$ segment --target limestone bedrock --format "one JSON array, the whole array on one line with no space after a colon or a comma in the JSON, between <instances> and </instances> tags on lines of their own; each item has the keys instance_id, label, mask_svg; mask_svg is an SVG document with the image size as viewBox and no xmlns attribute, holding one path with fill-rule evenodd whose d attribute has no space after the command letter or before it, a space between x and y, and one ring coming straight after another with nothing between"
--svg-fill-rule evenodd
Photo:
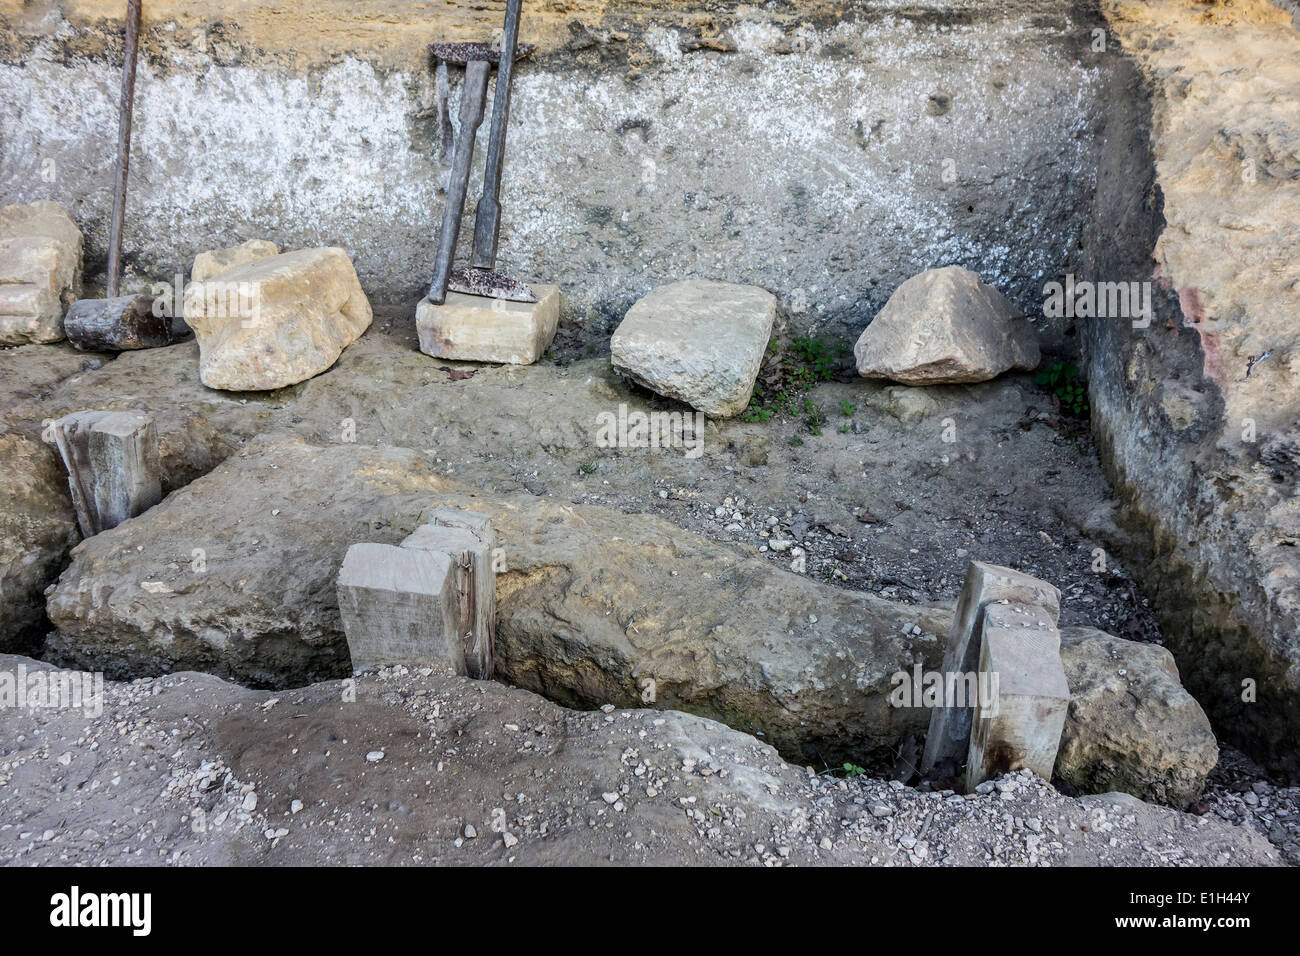
<instances>
[{"instance_id":1,"label":"limestone bedrock","mask_svg":"<svg viewBox=\"0 0 1300 956\"><path fill-rule=\"evenodd\" d=\"M760 287L703 280L686 280L658 288L632 306L611 339L611 359L615 368L655 392L679 400L712 417L725 418L738 414L748 405L776 314L776 298Z\"/></svg>"}]
</instances>

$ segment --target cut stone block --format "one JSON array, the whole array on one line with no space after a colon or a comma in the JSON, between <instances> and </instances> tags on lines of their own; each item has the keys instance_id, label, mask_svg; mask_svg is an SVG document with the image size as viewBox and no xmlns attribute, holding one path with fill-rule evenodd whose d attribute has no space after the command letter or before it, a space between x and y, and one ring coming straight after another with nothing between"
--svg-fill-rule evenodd
<instances>
[{"instance_id":1,"label":"cut stone block","mask_svg":"<svg viewBox=\"0 0 1300 956\"><path fill-rule=\"evenodd\" d=\"M416 323L420 351L432 356L451 360L531 364L543 355L555 336L560 310L560 295L558 287L553 285L531 285L533 292L538 298L537 303L526 303L448 292L444 304L437 305L424 298L417 304Z\"/></svg>"},{"instance_id":2,"label":"cut stone block","mask_svg":"<svg viewBox=\"0 0 1300 956\"><path fill-rule=\"evenodd\" d=\"M992 776L1025 768L1050 781L1069 707L1070 695L1060 654L1060 636L1054 627L1040 628L1041 617L1024 627L1026 616L1037 617L1026 607L1007 614L1000 605L988 608L984 618L979 666L981 684L995 689L988 701L980 700L971 733L966 768L966 790L972 793L979 784Z\"/></svg>"},{"instance_id":3,"label":"cut stone block","mask_svg":"<svg viewBox=\"0 0 1300 956\"><path fill-rule=\"evenodd\" d=\"M0 207L0 346L57 341L63 338L63 312L81 294L83 237L76 224L58 203L42 201L31 204Z\"/></svg>"},{"instance_id":4,"label":"cut stone block","mask_svg":"<svg viewBox=\"0 0 1300 956\"><path fill-rule=\"evenodd\" d=\"M640 384L660 394L683 402L712 417L726 418L737 414L747 408L776 314L776 298L760 287L701 280L688 280L655 289L631 307L611 339L611 364Z\"/></svg>"},{"instance_id":5,"label":"cut stone block","mask_svg":"<svg viewBox=\"0 0 1300 956\"><path fill-rule=\"evenodd\" d=\"M971 560L949 632L942 669L945 674L969 674L977 670L980 653L980 636L986 607L996 602L1013 602L1039 609L1048 623L1054 628L1059 618L1060 592L1054 586L1016 570ZM956 778L960 773L967 754L972 720L972 708L940 707L933 710L920 769L922 776L932 779Z\"/></svg>"},{"instance_id":6,"label":"cut stone block","mask_svg":"<svg viewBox=\"0 0 1300 956\"><path fill-rule=\"evenodd\" d=\"M463 646L459 629L459 601L451 558L444 553L373 543L361 543L350 546L339 572L336 585L339 608L354 671L397 664L413 665L447 662L459 674L466 674Z\"/></svg>"},{"instance_id":7,"label":"cut stone block","mask_svg":"<svg viewBox=\"0 0 1300 956\"><path fill-rule=\"evenodd\" d=\"M1041 360L1036 334L1019 309L994 288L982 282L976 273L956 266L928 270L910 278L900 285L856 342L854 352L860 376L886 379L909 385L983 382L1013 368L1034 369Z\"/></svg>"},{"instance_id":8,"label":"cut stone block","mask_svg":"<svg viewBox=\"0 0 1300 956\"><path fill-rule=\"evenodd\" d=\"M433 512L428 523L418 528L402 542L402 547L433 551L446 554L451 558L458 596L460 629L467 674L475 679L491 679L494 671L495 621L496 616L495 585L492 557L494 539L489 518L485 515L448 508L439 508Z\"/></svg>"},{"instance_id":9,"label":"cut stone block","mask_svg":"<svg viewBox=\"0 0 1300 956\"><path fill-rule=\"evenodd\" d=\"M152 416L137 412L93 411L76 412L53 422L54 438L68 472L71 496L83 537L90 537L136 516L161 501L161 473L157 445L157 435Z\"/></svg>"},{"instance_id":10,"label":"cut stone block","mask_svg":"<svg viewBox=\"0 0 1300 956\"><path fill-rule=\"evenodd\" d=\"M72 345L79 349L98 351L124 351L158 347L173 344L175 340L170 319L166 316L155 314L153 297L145 295L129 295L105 299L81 299L71 305L64 319L65 334Z\"/></svg>"},{"instance_id":11,"label":"cut stone block","mask_svg":"<svg viewBox=\"0 0 1300 956\"><path fill-rule=\"evenodd\" d=\"M184 315L200 346L200 379L209 388L240 391L277 389L301 382L329 368L347 346L356 340L372 322L372 310L345 250L328 246L263 257L225 270L203 282L191 282L185 290Z\"/></svg>"},{"instance_id":12,"label":"cut stone block","mask_svg":"<svg viewBox=\"0 0 1300 956\"><path fill-rule=\"evenodd\" d=\"M196 257L192 266L190 278L192 282L201 282L215 277L227 270L262 258L279 255L281 251L276 244L267 240L253 239L236 246L200 252Z\"/></svg>"}]
</instances>

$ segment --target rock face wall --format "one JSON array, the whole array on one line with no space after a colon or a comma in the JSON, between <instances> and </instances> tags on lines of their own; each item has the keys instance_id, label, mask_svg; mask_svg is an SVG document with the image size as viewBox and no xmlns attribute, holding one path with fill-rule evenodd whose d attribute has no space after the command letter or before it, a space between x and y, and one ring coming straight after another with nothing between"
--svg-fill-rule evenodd
<instances>
[{"instance_id":1,"label":"rock face wall","mask_svg":"<svg viewBox=\"0 0 1300 956\"><path fill-rule=\"evenodd\" d=\"M1110 241L1092 245L1085 269L1097 281L1157 280L1154 318L1144 329L1121 317L1083 323L1096 439L1128 518L1150 550L1134 555L1186 684L1210 713L1220 736L1293 776L1300 772L1295 744L1300 728L1300 511L1296 482L1300 472L1300 188L1300 37L1287 15L1262 0L1210 5L1180 0L1141 4L1112 0L1104 8L1133 65L1131 95L1116 97L1104 129L1094 232Z\"/></svg>"},{"instance_id":2,"label":"rock face wall","mask_svg":"<svg viewBox=\"0 0 1300 956\"><path fill-rule=\"evenodd\" d=\"M801 332L824 325L848 341L905 278L925 268L961 264L1011 296L1031 316L1041 316L1042 285L1077 262L1096 174L1091 138L1118 56L1092 51L1096 8L1037 0L853 4L803 0L774 11L694 13L695 6L662 0L631 4L529 0L520 37L540 47L517 71L504 183L502 266L527 278L561 285L570 318L609 324L655 285L688 276L759 285L774 292ZM368 295L391 302L417 296L429 279L447 167L440 164L440 117L428 41L488 38L505 6L497 0L467 9L426 2L308 3L303 0L183 3L146 4L125 241L126 261L137 284L171 280L200 250L265 236L288 248L338 244L350 251ZM102 271L110 197L107 169L116 132L121 24L97 2L0 2L0 195L9 203L57 197L87 233L88 273ZM453 123L461 71L451 69ZM1059 344L1068 323L1055 322L1049 339Z\"/></svg>"}]
</instances>

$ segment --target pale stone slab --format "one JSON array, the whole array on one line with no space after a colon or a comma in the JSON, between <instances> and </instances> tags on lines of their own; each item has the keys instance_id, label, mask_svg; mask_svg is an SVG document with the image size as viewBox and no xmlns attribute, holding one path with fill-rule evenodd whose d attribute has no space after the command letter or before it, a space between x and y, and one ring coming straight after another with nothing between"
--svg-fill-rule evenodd
<instances>
[{"instance_id":1,"label":"pale stone slab","mask_svg":"<svg viewBox=\"0 0 1300 956\"><path fill-rule=\"evenodd\" d=\"M975 672L979 661L981 632L986 607L997 602L1012 602L1036 608L1053 628L1059 619L1060 591L1048 583L1013 569L971 560L950 628L942 667L944 674L967 674ZM933 710L920 769L922 776L933 778L954 778L959 774L967 753L972 719L972 708L940 707Z\"/></svg>"},{"instance_id":2,"label":"pale stone slab","mask_svg":"<svg viewBox=\"0 0 1300 956\"><path fill-rule=\"evenodd\" d=\"M185 290L184 318L194 332L200 348L200 379L210 388L239 391L276 389L301 382L331 367L345 348L360 336L372 321L372 310L345 250L328 246L263 257L227 269L202 283L192 282Z\"/></svg>"},{"instance_id":3,"label":"pale stone slab","mask_svg":"<svg viewBox=\"0 0 1300 956\"><path fill-rule=\"evenodd\" d=\"M339 572L336 585L339 607L354 671L394 664L416 665L448 662L458 674L466 674L463 647L458 629L459 602L451 558L447 554L374 543L361 543L350 546Z\"/></svg>"},{"instance_id":4,"label":"pale stone slab","mask_svg":"<svg viewBox=\"0 0 1300 956\"><path fill-rule=\"evenodd\" d=\"M747 407L776 316L776 298L760 287L701 280L688 280L655 289L632 306L611 338L611 360L614 367L651 390L689 405L711 417L731 417Z\"/></svg>"},{"instance_id":5,"label":"pale stone slab","mask_svg":"<svg viewBox=\"0 0 1300 956\"><path fill-rule=\"evenodd\" d=\"M55 440L68 472L70 492L83 536L88 537L109 529L161 502L161 468L158 454L156 430L152 416L143 413L90 410L65 416L52 423Z\"/></svg>"},{"instance_id":6,"label":"pale stone slab","mask_svg":"<svg viewBox=\"0 0 1300 956\"><path fill-rule=\"evenodd\" d=\"M424 298L417 304L416 325L420 350L429 355L450 360L492 362L527 365L537 361L551 344L557 329L561 300L557 285L529 285L539 300L534 304L448 292L444 304L437 305Z\"/></svg>"},{"instance_id":7,"label":"pale stone slab","mask_svg":"<svg viewBox=\"0 0 1300 956\"><path fill-rule=\"evenodd\" d=\"M1025 768L1050 781L1069 706L1070 695L1060 654L1060 637L1055 628L1019 627L1014 615L985 614L979 668L982 681L990 681L997 690L989 701L980 701L970 736L966 770L966 790L971 793L983 781L995 775Z\"/></svg>"},{"instance_id":8,"label":"pale stone slab","mask_svg":"<svg viewBox=\"0 0 1300 956\"><path fill-rule=\"evenodd\" d=\"M201 282L219 275L226 270L263 258L280 254L280 248L269 240L253 239L236 246L200 252L196 257L192 266L190 278L192 282Z\"/></svg>"},{"instance_id":9,"label":"pale stone slab","mask_svg":"<svg viewBox=\"0 0 1300 956\"><path fill-rule=\"evenodd\" d=\"M856 342L854 352L860 376L886 379L910 385L982 382L1013 368L1034 369L1041 359L1035 331L1015 305L969 270L953 266L926 271L910 278L900 285Z\"/></svg>"},{"instance_id":10,"label":"pale stone slab","mask_svg":"<svg viewBox=\"0 0 1300 956\"><path fill-rule=\"evenodd\" d=\"M489 518L485 515L448 508L436 509L428 523L418 528L402 542L401 547L433 551L446 554L451 558L459 602L459 628L468 676L479 679L490 679L494 672L495 621L496 614L495 581L492 560L494 540Z\"/></svg>"},{"instance_id":11,"label":"pale stone slab","mask_svg":"<svg viewBox=\"0 0 1300 956\"><path fill-rule=\"evenodd\" d=\"M0 207L0 345L9 345L57 341L63 338L63 312L81 295L83 237L77 225L59 204L47 200L30 204Z\"/></svg>"}]
</instances>

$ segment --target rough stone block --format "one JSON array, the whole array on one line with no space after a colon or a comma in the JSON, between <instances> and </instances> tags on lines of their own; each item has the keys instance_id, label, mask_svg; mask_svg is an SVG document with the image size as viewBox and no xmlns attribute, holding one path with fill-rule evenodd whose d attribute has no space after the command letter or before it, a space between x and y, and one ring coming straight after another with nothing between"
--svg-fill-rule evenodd
<instances>
[{"instance_id":1,"label":"rough stone block","mask_svg":"<svg viewBox=\"0 0 1300 956\"><path fill-rule=\"evenodd\" d=\"M69 485L74 507L83 536L90 537L136 516L161 501L161 473L157 445L157 435L152 416L137 412L118 412L93 410L75 413L56 420L53 425L55 441L69 474Z\"/></svg>"},{"instance_id":2,"label":"rough stone block","mask_svg":"<svg viewBox=\"0 0 1300 956\"><path fill-rule=\"evenodd\" d=\"M428 355L451 360L531 364L542 356L554 338L560 312L560 292L555 285L531 285L538 302L526 303L448 292L444 304L436 305L423 298L416 307L416 323L420 350Z\"/></svg>"},{"instance_id":3,"label":"rough stone block","mask_svg":"<svg viewBox=\"0 0 1300 956\"><path fill-rule=\"evenodd\" d=\"M202 282L215 277L227 270L263 258L279 255L281 251L276 244L267 240L253 239L236 246L200 252L196 257L192 266L190 278L192 282Z\"/></svg>"},{"instance_id":4,"label":"rough stone block","mask_svg":"<svg viewBox=\"0 0 1300 956\"><path fill-rule=\"evenodd\" d=\"M971 560L949 632L942 669L945 674L972 674L978 666L980 651L979 635L982 631L985 608L996 602L1014 602L1039 609L1051 626L1055 627L1059 617L1060 593L1054 586L1016 570ZM920 769L921 775L935 779L954 778L959 775L967 753L972 719L972 708L940 707L933 710Z\"/></svg>"},{"instance_id":5,"label":"rough stone block","mask_svg":"<svg viewBox=\"0 0 1300 956\"><path fill-rule=\"evenodd\" d=\"M981 281L976 273L954 266L922 272L902 283L859 337L854 350L860 376L882 378L910 385L982 382L1012 368L1031 369L1039 364L1040 354L1034 330L1019 310L997 290Z\"/></svg>"},{"instance_id":6,"label":"rough stone block","mask_svg":"<svg viewBox=\"0 0 1300 956\"><path fill-rule=\"evenodd\" d=\"M361 543L350 546L339 572L336 585L339 608L354 670L397 664L416 665L441 662L450 664L457 674L466 674L463 646L459 630L460 610L451 557L441 553L374 543Z\"/></svg>"},{"instance_id":7,"label":"rough stone block","mask_svg":"<svg viewBox=\"0 0 1300 956\"><path fill-rule=\"evenodd\" d=\"M298 383L330 368L345 348L360 336L372 322L372 311L345 250L328 246L263 257L225 270L203 283L191 283L185 290L184 315L200 346L200 378L207 387L228 390L270 390Z\"/></svg>"},{"instance_id":8,"label":"rough stone block","mask_svg":"<svg viewBox=\"0 0 1300 956\"><path fill-rule=\"evenodd\" d=\"M467 673L476 679L490 679L494 672L495 621L496 614L495 581L492 560L494 541L489 518L485 515L448 508L439 508L431 515L430 522L418 528L402 542L402 547L445 553L451 558L459 605L459 626Z\"/></svg>"},{"instance_id":9,"label":"rough stone block","mask_svg":"<svg viewBox=\"0 0 1300 956\"><path fill-rule=\"evenodd\" d=\"M83 238L74 221L56 202L42 201L31 204L0 207L0 345L9 345L57 341L63 338L63 314L65 309L80 296Z\"/></svg>"},{"instance_id":10,"label":"rough stone block","mask_svg":"<svg viewBox=\"0 0 1300 956\"><path fill-rule=\"evenodd\" d=\"M982 781L998 774L1025 768L1050 781L1069 706L1070 694L1060 654L1060 636L1054 627L1040 628L1041 618L1023 608L1008 614L999 607L989 609L984 618L979 666L980 682L994 689L989 700L980 700L971 732L966 767L966 790L971 793ZM1026 626L1026 616L1038 618Z\"/></svg>"},{"instance_id":11,"label":"rough stone block","mask_svg":"<svg viewBox=\"0 0 1300 956\"><path fill-rule=\"evenodd\" d=\"M712 417L732 417L747 408L776 314L776 298L760 287L691 279L656 289L633 305L611 338L611 358L613 366L649 389L683 402Z\"/></svg>"}]
</instances>

